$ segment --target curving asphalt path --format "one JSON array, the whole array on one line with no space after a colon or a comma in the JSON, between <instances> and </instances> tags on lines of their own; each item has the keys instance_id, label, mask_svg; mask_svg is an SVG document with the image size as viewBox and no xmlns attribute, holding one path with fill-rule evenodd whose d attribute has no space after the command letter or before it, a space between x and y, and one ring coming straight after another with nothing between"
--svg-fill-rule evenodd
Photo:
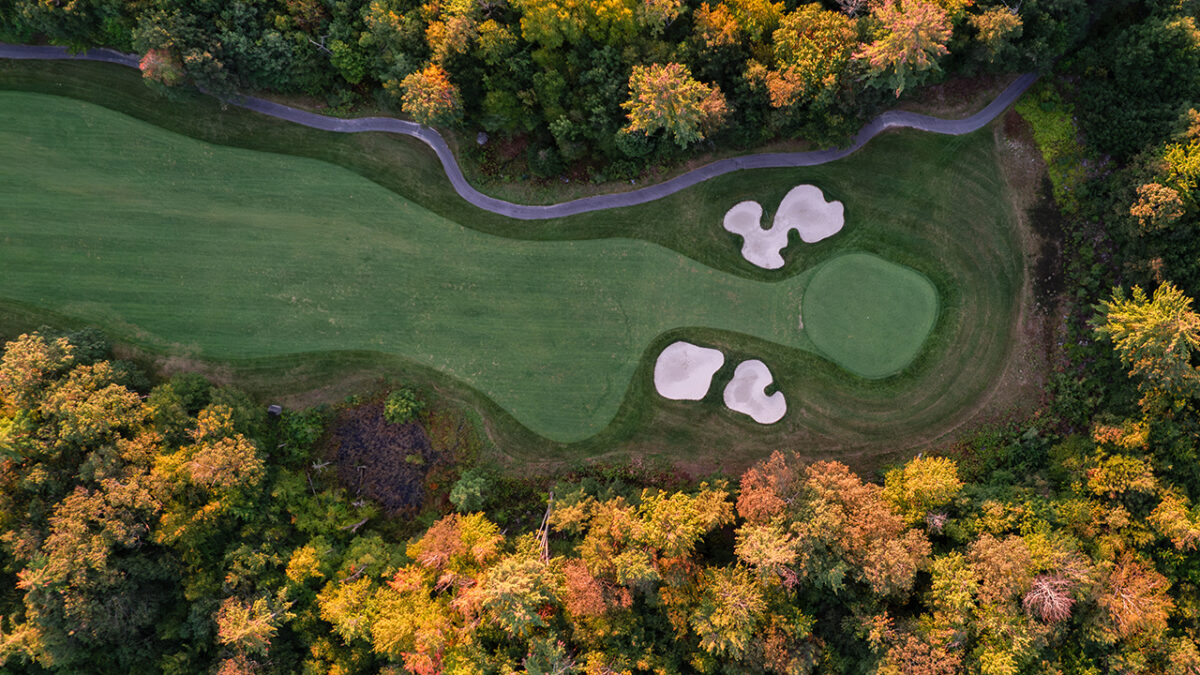
<instances>
[{"instance_id":1,"label":"curving asphalt path","mask_svg":"<svg viewBox=\"0 0 1200 675\"><path fill-rule=\"evenodd\" d=\"M479 192L468 183L448 145L436 130L413 122L386 117L343 119L316 114L251 96L241 96L227 100L229 104L313 128L340 133L390 132L408 135L423 141L433 149L457 193L471 204L494 213L522 220L550 219L593 211L637 205L659 199L723 174L745 169L782 168L819 165L846 157L862 147L877 134L892 128L910 128L947 135L960 135L976 131L994 119L1021 96L1039 78L1035 72L1020 76L982 110L966 118L949 120L903 111L887 111L874 118L858 131L847 148L788 153L759 153L716 161L664 182L627 192L593 196L550 205L521 205L494 198ZM0 59L69 59L107 62L139 68L138 56L101 48L73 55L64 47L0 44Z\"/></svg>"}]
</instances>

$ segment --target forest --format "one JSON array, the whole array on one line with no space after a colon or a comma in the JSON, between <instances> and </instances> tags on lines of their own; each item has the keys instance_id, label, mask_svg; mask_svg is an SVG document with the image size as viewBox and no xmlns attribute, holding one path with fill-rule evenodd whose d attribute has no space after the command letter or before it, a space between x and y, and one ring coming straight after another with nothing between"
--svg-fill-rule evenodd
<instances>
[{"instance_id":1,"label":"forest","mask_svg":"<svg viewBox=\"0 0 1200 675\"><path fill-rule=\"evenodd\" d=\"M515 179L556 177L565 172L598 181L634 178L650 167L677 162L700 149L753 147L774 138L798 139L822 147L844 140L868 117L906 91L949 74L990 74L1047 68L1082 41L1089 17L1087 0L1024 0L1015 4L992 0L839 0L826 5L764 0L428 0L278 0L226 2L166 0L77 0L70 2L7 0L0 2L0 42L45 40L78 48L100 45L141 54L145 78L163 88L197 85L216 93L263 90L305 96L334 114L379 109L408 115L420 122L479 130L511 140L512 166L492 167ZM1182 46L1165 37L1161 58ZM1130 50L1142 39L1131 35Z\"/></svg>"},{"instance_id":2,"label":"forest","mask_svg":"<svg viewBox=\"0 0 1200 675\"><path fill-rule=\"evenodd\" d=\"M977 0L842 0L822 5L760 0L429 0L270 0L227 3L203 0L0 0L0 40L137 51L148 86L304 95L334 111L386 110L456 129L521 140L530 176L630 177L716 147L743 148L786 137L822 146L843 141L866 118L927 83L1036 69L1045 80L1016 107L1045 159L1046 187L1030 217L1053 224L1059 248L1057 293L1045 302L1063 322L1044 404L1034 416L984 429L868 475L837 461L803 461L786 447L737 476L693 476L653 463L587 463L542 475L512 475L479 460L482 441L464 412L403 387L277 416L242 391L192 374L167 375L126 357L98 330L48 327L7 337L0 363L0 671L37 673L656 673L778 673L989 674L1200 673L1200 318L1200 237L1200 38L1195 1ZM419 449L399 457L338 457L347 437L419 436ZM380 486L387 462L410 469L401 494Z\"/></svg>"}]
</instances>

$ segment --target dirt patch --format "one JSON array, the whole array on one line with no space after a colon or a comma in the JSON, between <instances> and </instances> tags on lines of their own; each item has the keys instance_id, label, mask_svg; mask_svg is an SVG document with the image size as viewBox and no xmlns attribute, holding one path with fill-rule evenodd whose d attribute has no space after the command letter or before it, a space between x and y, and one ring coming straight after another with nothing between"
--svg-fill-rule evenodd
<instances>
[{"instance_id":1,"label":"dirt patch","mask_svg":"<svg viewBox=\"0 0 1200 675\"><path fill-rule=\"evenodd\" d=\"M474 145L464 155L473 161L481 176L492 181L512 181L528 173L529 169L526 161L526 152L530 143L528 137L522 133L510 136L496 136L482 146Z\"/></svg>"},{"instance_id":2,"label":"dirt patch","mask_svg":"<svg viewBox=\"0 0 1200 675\"><path fill-rule=\"evenodd\" d=\"M955 77L939 84L921 87L913 91L910 98L906 98L897 105L897 109L946 118L960 118L969 116L982 109L1016 78L1015 73L1004 75L981 75L973 77Z\"/></svg>"},{"instance_id":3,"label":"dirt patch","mask_svg":"<svg viewBox=\"0 0 1200 675\"><path fill-rule=\"evenodd\" d=\"M234 386L237 382L233 369L228 365L181 355L165 355L152 352L126 343L113 341L112 349L114 358L135 362L147 371L165 379L181 373L195 373L201 375L217 386Z\"/></svg>"},{"instance_id":4,"label":"dirt patch","mask_svg":"<svg viewBox=\"0 0 1200 675\"><path fill-rule=\"evenodd\" d=\"M1003 117L1003 135L998 139L1001 149L1001 160L1005 175L1009 183L1012 202L1021 223L1022 244L1028 256L1035 256L1029 269L1036 308L1049 315L1056 310L1064 283L1061 266L1062 218L1053 199L1052 187L1033 138L1032 127L1015 111L1011 110Z\"/></svg>"},{"instance_id":5,"label":"dirt patch","mask_svg":"<svg viewBox=\"0 0 1200 675\"><path fill-rule=\"evenodd\" d=\"M1062 243L1063 233L1061 228L1062 218L1054 202L1051 183L1048 177L1044 177L1040 192L1040 200L1027 212L1032 226L1041 239L1040 251L1033 271L1034 292L1039 308L1048 313L1053 313L1059 304L1059 299L1066 287L1062 267Z\"/></svg>"},{"instance_id":6,"label":"dirt patch","mask_svg":"<svg viewBox=\"0 0 1200 675\"><path fill-rule=\"evenodd\" d=\"M381 371L365 370L351 372L325 381L321 386L313 388L303 388L294 392L289 392L276 396L274 401L288 408L300 409L319 406L324 404L331 405L338 404L353 395L369 395L386 387L385 374Z\"/></svg>"},{"instance_id":7,"label":"dirt patch","mask_svg":"<svg viewBox=\"0 0 1200 675\"><path fill-rule=\"evenodd\" d=\"M330 435L327 457L335 463L341 483L355 494L373 498L391 513L421 506L425 495L426 477L448 457L435 449L421 426L416 423L393 425L384 420L382 403L369 403L343 411L336 420Z\"/></svg>"}]
</instances>

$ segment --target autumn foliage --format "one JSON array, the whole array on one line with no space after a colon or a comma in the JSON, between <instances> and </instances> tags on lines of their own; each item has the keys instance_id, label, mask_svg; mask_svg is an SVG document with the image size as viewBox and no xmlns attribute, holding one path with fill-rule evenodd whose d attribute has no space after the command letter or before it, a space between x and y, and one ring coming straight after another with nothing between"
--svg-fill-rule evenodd
<instances>
[{"instance_id":1,"label":"autumn foliage","mask_svg":"<svg viewBox=\"0 0 1200 675\"><path fill-rule=\"evenodd\" d=\"M678 62L635 67L629 80L630 98L623 106L628 112L629 123L625 131L652 134L663 131L681 147L701 140L722 123L727 111L725 100L719 89L705 85L693 79L688 68Z\"/></svg>"},{"instance_id":2,"label":"autumn foliage","mask_svg":"<svg viewBox=\"0 0 1200 675\"><path fill-rule=\"evenodd\" d=\"M315 437L294 419L263 427L233 394L191 377L167 380L143 398L121 380L125 366L91 357L69 340L30 335L9 344L0 363L0 418L10 456L0 461L0 515L5 523L0 552L14 572L0 659L7 665L32 663L140 672L169 650L194 673L351 672L363 665L385 673L514 672L737 672L788 675L821 672L825 662L852 658L876 673L1015 673L1084 657L1099 673L1126 669L1130 663L1200 663L1185 611L1192 606L1190 578L1178 576L1196 553L1200 519L1188 496L1139 455L1151 442L1123 443L1139 424L1098 424L1088 452L1064 460L1062 487L997 491L964 481L954 460L923 455L885 471L881 486L836 461L805 462L779 451L742 473L736 490L719 480L668 490L609 480L559 483L544 498L530 497L504 526L489 510L435 515L401 538L365 499L345 492L317 460L282 461L265 452ZM187 622L205 627L202 639L184 631Z\"/></svg>"},{"instance_id":3,"label":"autumn foliage","mask_svg":"<svg viewBox=\"0 0 1200 675\"><path fill-rule=\"evenodd\" d=\"M918 82L922 74L937 67L938 58L948 53L946 45L952 34L950 20L945 10L937 4L923 0L884 0L873 7L871 16L878 27L875 39L857 52L855 57L865 62L872 77L884 82L895 91L897 97L907 88Z\"/></svg>"},{"instance_id":4,"label":"autumn foliage","mask_svg":"<svg viewBox=\"0 0 1200 675\"><path fill-rule=\"evenodd\" d=\"M457 87L450 81L448 72L438 65L431 65L420 71L410 74L399 84L403 92L401 99L403 111L417 121L426 124L437 124L452 121L461 113L462 104Z\"/></svg>"}]
</instances>

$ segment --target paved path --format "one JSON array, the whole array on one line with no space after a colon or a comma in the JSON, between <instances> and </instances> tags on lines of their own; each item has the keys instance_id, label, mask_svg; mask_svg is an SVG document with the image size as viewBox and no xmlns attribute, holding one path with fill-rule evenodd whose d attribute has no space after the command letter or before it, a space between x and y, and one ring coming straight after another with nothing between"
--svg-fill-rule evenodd
<instances>
[{"instance_id":1,"label":"paved path","mask_svg":"<svg viewBox=\"0 0 1200 675\"><path fill-rule=\"evenodd\" d=\"M719 160L664 182L627 192L592 196L551 205L521 205L494 198L479 192L468 183L448 145L436 130L413 122L384 117L345 119L324 116L254 97L242 96L227 100L230 104L271 116L322 130L347 133L374 131L405 134L421 140L434 150L455 190L467 201L480 208L513 218L527 220L555 218L593 211L643 204L666 196L714 177L742 169L782 168L819 165L846 157L865 145L869 140L886 129L903 127L950 135L966 134L979 129L995 118L1022 95L1039 78L1035 72L1020 76L980 112L963 119L949 120L903 111L887 111L870 121L854 136L852 144L846 148L790 153L760 153ZM139 57L106 49L93 49L81 54L70 54L65 48L52 46L11 45L0 43L0 59L74 59L109 62L137 68Z\"/></svg>"}]
</instances>

